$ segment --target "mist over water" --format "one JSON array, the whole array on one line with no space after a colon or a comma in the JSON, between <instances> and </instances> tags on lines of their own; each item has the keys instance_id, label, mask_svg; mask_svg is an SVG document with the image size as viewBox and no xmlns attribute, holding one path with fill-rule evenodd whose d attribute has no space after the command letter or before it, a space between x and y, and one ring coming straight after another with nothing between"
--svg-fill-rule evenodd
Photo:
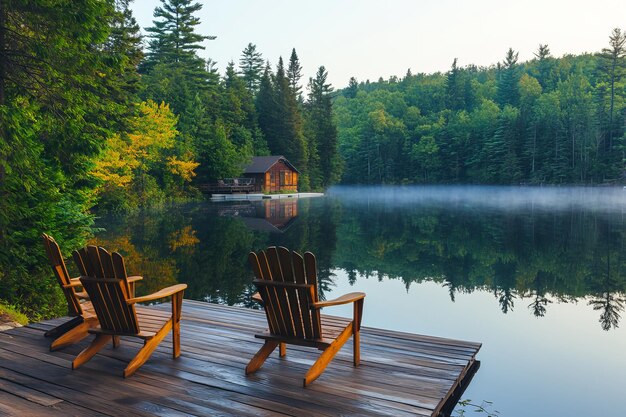
<instances>
[{"instance_id":1,"label":"mist over water","mask_svg":"<svg viewBox=\"0 0 626 417\"><path fill-rule=\"evenodd\" d=\"M578 209L610 213L626 213L626 187L548 187L453 185L429 186L337 186L329 188L327 196L341 200L345 203L364 204L372 204L397 207L413 205L481 208L498 211L538 210L563 211Z\"/></svg>"}]
</instances>

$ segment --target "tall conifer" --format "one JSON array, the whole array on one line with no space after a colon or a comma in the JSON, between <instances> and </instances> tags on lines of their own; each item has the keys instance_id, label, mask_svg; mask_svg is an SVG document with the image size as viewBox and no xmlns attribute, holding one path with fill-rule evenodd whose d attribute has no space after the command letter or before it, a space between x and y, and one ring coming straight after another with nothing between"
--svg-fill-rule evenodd
<instances>
[{"instance_id":1,"label":"tall conifer","mask_svg":"<svg viewBox=\"0 0 626 417\"><path fill-rule=\"evenodd\" d=\"M208 39L215 39L215 36L201 35L195 32L195 28L199 25L200 21L194 14L202 8L202 3L192 3L192 0L161 0L162 6L155 8L154 15L157 20L153 21L154 26L146 28L150 38L146 60L146 64L157 63L198 63L197 51L203 49L202 42Z\"/></svg>"},{"instance_id":2,"label":"tall conifer","mask_svg":"<svg viewBox=\"0 0 626 417\"><path fill-rule=\"evenodd\" d=\"M600 101L600 108L604 140L604 150L609 160L614 159L612 155L614 146L614 138L621 136L621 124L617 116L616 105L618 97L624 98L624 80L626 76L626 33L623 33L619 28L615 28L609 38L609 47L603 49L598 55L598 74L600 79L598 85L598 93ZM621 103L620 107L625 106Z\"/></svg>"},{"instance_id":3,"label":"tall conifer","mask_svg":"<svg viewBox=\"0 0 626 417\"><path fill-rule=\"evenodd\" d=\"M310 78L308 86L309 92L306 104L307 137L309 144L309 164L311 187L316 188L324 188L339 180L340 168L337 145L337 128L333 120L331 95L334 90L327 81L328 74L324 66L320 66L314 78Z\"/></svg>"},{"instance_id":4,"label":"tall conifer","mask_svg":"<svg viewBox=\"0 0 626 417\"><path fill-rule=\"evenodd\" d=\"M519 54L511 48L508 49L504 62L500 64L499 74L499 78L497 86L497 103L502 107L508 104L512 106L518 106L519 98L518 84L520 75L517 62Z\"/></svg>"},{"instance_id":5,"label":"tall conifer","mask_svg":"<svg viewBox=\"0 0 626 417\"><path fill-rule=\"evenodd\" d=\"M293 48L291 54L287 71L287 77L289 81L289 85L293 93L300 102L302 99L301 91L302 89L300 82L302 75L302 67L300 64L295 48Z\"/></svg>"},{"instance_id":6,"label":"tall conifer","mask_svg":"<svg viewBox=\"0 0 626 417\"><path fill-rule=\"evenodd\" d=\"M254 95L258 92L260 81L263 75L264 63L261 53L256 50L256 45L249 43L243 51L239 63L239 69L248 90Z\"/></svg>"},{"instance_id":7,"label":"tall conifer","mask_svg":"<svg viewBox=\"0 0 626 417\"><path fill-rule=\"evenodd\" d=\"M280 116L277 107L276 96L272 79L274 78L271 70L270 63L267 63L259 84L259 90L256 99L256 107L258 114L258 120L259 126L266 140L270 153L276 152L279 146L276 142L278 126L278 119Z\"/></svg>"}]
</instances>

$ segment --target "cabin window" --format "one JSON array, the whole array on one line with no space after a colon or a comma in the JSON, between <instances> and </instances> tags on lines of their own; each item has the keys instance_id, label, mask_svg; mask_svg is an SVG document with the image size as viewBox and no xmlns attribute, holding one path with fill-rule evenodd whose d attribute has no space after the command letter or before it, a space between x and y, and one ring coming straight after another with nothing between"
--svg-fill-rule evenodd
<instances>
[{"instance_id":1,"label":"cabin window","mask_svg":"<svg viewBox=\"0 0 626 417\"><path fill-rule=\"evenodd\" d=\"M293 176L291 171L280 171L280 185L282 186L286 186L293 185Z\"/></svg>"}]
</instances>

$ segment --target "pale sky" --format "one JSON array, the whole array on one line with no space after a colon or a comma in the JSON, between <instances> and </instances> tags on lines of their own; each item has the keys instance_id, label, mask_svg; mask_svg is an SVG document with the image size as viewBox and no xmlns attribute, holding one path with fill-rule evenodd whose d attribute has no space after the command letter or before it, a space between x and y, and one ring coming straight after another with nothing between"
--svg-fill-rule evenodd
<instances>
[{"instance_id":1,"label":"pale sky","mask_svg":"<svg viewBox=\"0 0 626 417\"><path fill-rule=\"evenodd\" d=\"M238 65L241 52L251 41L274 68L280 55L287 62L294 46L303 67L303 86L322 64L329 73L329 80L335 88L344 88L352 75L359 81L376 81L381 76L386 79L393 75L403 77L409 67L413 73L447 71L456 56L461 67L470 64L486 66L502 61L509 46L519 53L520 62L531 59L539 44L548 44L553 55L557 57L570 53L597 52L608 44L609 35L614 27L626 28L626 1L610 0L529 0L521 1L499 0L384 0L317 0L313 1L283 0L200 0L204 7L196 14L201 20L197 33L217 36L216 40L206 42L200 56L218 61L218 68L222 74L227 63L232 60ZM135 17L142 29L152 25L154 8L162 3L158 0L136 0L132 5Z\"/></svg>"}]
</instances>

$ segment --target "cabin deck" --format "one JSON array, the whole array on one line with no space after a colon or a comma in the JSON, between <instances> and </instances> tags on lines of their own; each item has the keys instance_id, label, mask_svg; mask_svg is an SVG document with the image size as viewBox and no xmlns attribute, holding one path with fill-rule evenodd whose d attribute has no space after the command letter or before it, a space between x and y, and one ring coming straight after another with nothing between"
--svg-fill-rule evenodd
<instances>
[{"instance_id":1,"label":"cabin deck","mask_svg":"<svg viewBox=\"0 0 626 417\"><path fill-rule=\"evenodd\" d=\"M171 335L163 341L149 360L132 378L122 379L122 371L141 345L139 340L124 337L119 348L106 347L87 364L72 372L70 362L91 338L57 352L48 352L50 340L43 337L43 332L62 321L58 319L0 332L0 415L157 415L316 416L353 415L428 416L448 413L478 367L475 356L481 344L362 327L361 337L361 365L356 369L351 364L352 344L348 342L320 377L307 388L301 388L303 375L319 354L315 349L287 346L287 357L280 359L276 350L259 371L251 376L244 376L244 367L263 342L253 334L266 329L266 319L262 311L184 300L181 327L182 357L171 360ZM169 308L169 303L149 308ZM327 320L344 320L326 315Z\"/></svg>"}]
</instances>

